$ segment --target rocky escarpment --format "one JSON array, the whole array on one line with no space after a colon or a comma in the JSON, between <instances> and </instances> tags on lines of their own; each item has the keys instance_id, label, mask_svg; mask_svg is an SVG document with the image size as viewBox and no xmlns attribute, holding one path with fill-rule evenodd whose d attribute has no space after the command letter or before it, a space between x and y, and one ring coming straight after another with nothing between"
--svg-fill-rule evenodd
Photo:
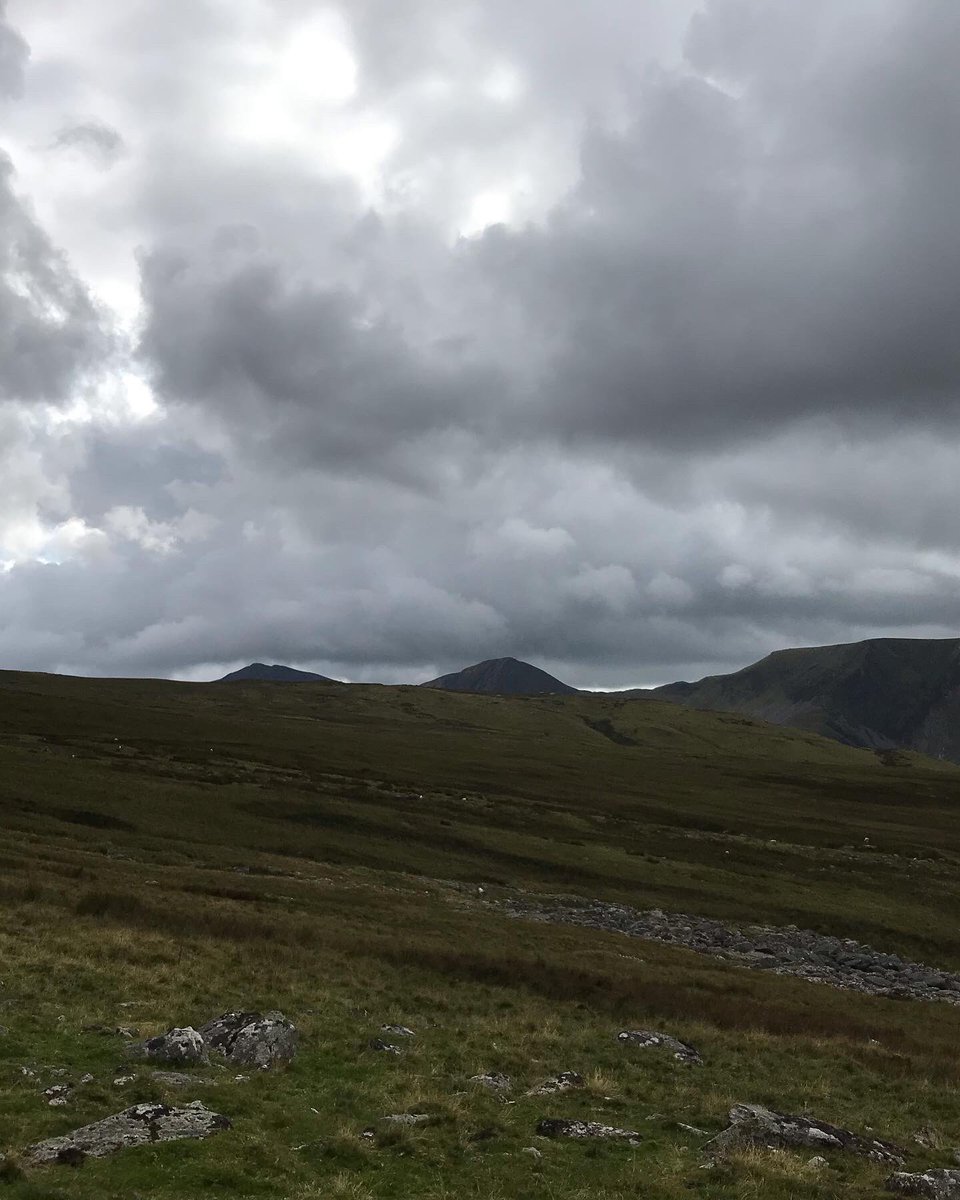
<instances>
[{"instance_id":1,"label":"rocky escarpment","mask_svg":"<svg viewBox=\"0 0 960 1200\"><path fill-rule=\"evenodd\" d=\"M486 902L511 917L611 931L719 957L740 966L804 978L811 981L872 995L960 1004L960 976L876 950L852 940L825 935L791 926L779 927L756 925L738 927L718 920L657 910L640 910L604 901L554 900L520 896Z\"/></svg>"}]
</instances>

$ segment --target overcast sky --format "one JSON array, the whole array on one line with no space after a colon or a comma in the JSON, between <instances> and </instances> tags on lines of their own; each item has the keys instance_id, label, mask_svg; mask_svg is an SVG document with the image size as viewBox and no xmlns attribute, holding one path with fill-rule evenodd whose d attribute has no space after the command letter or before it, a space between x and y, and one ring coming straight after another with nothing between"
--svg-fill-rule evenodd
<instances>
[{"instance_id":1,"label":"overcast sky","mask_svg":"<svg viewBox=\"0 0 960 1200\"><path fill-rule=\"evenodd\" d=\"M416 682L484 658L514 654L587 688L646 685L735 669L777 648L888 636L960 636L960 3L950 0L353 0L0 0L0 667L79 673L210 678L251 660L281 661L347 679Z\"/></svg>"}]
</instances>

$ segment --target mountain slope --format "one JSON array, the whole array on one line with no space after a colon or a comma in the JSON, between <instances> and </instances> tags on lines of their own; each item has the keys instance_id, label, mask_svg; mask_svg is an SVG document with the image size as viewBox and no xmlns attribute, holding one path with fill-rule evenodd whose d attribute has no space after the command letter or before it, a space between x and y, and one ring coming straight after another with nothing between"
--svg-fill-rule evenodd
<instances>
[{"instance_id":1,"label":"mountain slope","mask_svg":"<svg viewBox=\"0 0 960 1200\"><path fill-rule=\"evenodd\" d=\"M254 663L224 676L217 682L234 682L245 681L268 682L336 682L317 673L301 671L284 665L273 664Z\"/></svg>"},{"instance_id":2,"label":"mountain slope","mask_svg":"<svg viewBox=\"0 0 960 1200\"><path fill-rule=\"evenodd\" d=\"M511 695L564 694L576 694L577 690L537 667L510 657L485 661L427 682L420 686L445 690L475 693Z\"/></svg>"},{"instance_id":3,"label":"mountain slope","mask_svg":"<svg viewBox=\"0 0 960 1200\"><path fill-rule=\"evenodd\" d=\"M693 708L734 712L812 731L851 745L881 749L904 748L960 763L960 640L876 639L851 644L779 651L735 674L708 677L696 683L675 683L656 689L651 695Z\"/></svg>"}]
</instances>

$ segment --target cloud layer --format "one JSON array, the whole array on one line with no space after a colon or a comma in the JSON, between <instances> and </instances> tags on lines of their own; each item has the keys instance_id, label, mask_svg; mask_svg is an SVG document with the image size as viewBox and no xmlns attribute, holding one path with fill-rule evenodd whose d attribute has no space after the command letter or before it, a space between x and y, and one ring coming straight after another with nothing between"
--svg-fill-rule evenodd
<instances>
[{"instance_id":1,"label":"cloud layer","mask_svg":"<svg viewBox=\"0 0 960 1200\"><path fill-rule=\"evenodd\" d=\"M285 660L351 679L418 680L498 653L532 658L581 686L631 686L737 667L777 647L882 635L957 635L960 378L960 239L956 222L959 14L947 0L836 0L592 5L367 0L340 10L288 5L281 16L256 3L171 5L82 0L60 21L55 0L0 8L0 81L11 124L0 188L0 460L8 486L0 508L0 662L9 667L203 677L250 659Z\"/></svg>"}]
</instances>

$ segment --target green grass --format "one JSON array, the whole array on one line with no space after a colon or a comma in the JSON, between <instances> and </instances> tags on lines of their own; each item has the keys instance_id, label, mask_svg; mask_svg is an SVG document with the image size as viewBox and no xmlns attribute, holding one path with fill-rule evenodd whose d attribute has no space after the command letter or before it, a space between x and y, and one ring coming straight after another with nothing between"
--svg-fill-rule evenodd
<instances>
[{"instance_id":1,"label":"green grass","mask_svg":"<svg viewBox=\"0 0 960 1200\"><path fill-rule=\"evenodd\" d=\"M509 920L475 906L475 886L608 897L637 905L821 928L944 965L959 966L960 771L915 757L887 766L876 755L740 718L601 696L506 700L402 688L265 685L211 686L69 679L0 673L0 1027L0 1148L11 1155L0 1197L277 1197L489 1197L876 1196L885 1171L857 1160L834 1159L826 1176L810 1175L803 1155L747 1155L705 1171L699 1145L678 1123L717 1132L731 1103L751 1100L876 1132L906 1145L914 1166L947 1165L960 1137L960 1008L869 999L610 934ZM241 1081L211 1065L209 1088L167 1093L147 1077L120 1088L112 1080L128 1071L121 1040L83 1027L134 1024L144 1036L236 1007L280 1007L302 1029L302 1051L289 1069ZM146 1147L83 1166L17 1174L18 1150L143 1099L202 1100L233 1119L234 1129L204 1143ZM581 1116L640 1131L642 1146L562 1144L534 1138L543 1115ZM621 1027L660 1027L698 1045L707 1063L701 1070L616 1044ZM49 1109L40 1094L55 1068L95 1076L64 1109ZM523 1095L535 1082L566 1068L584 1073L589 1089L545 1101ZM420 1035L399 1060L366 1048L385 1021L410 1025ZM509 1104L474 1087L470 1075L501 1069L518 1083ZM396 1131L377 1124L385 1113L431 1112L429 1125ZM931 1126L939 1146L923 1150L911 1138Z\"/></svg>"}]
</instances>

